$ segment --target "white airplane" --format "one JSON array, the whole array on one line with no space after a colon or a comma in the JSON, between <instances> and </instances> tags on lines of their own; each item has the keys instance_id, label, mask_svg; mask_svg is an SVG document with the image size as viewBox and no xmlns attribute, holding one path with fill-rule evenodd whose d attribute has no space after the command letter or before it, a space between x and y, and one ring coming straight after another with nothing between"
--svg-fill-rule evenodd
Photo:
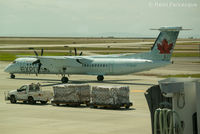
<instances>
[{"instance_id":1,"label":"white airplane","mask_svg":"<svg viewBox=\"0 0 200 134\"><path fill-rule=\"evenodd\" d=\"M140 53L134 54L130 54L108 55L86 56L43 56L43 48L39 57L36 51L34 51L36 56L27 57L23 58L18 58L13 62L6 67L5 72L11 73L10 77L14 79L16 74L59 74L63 75L61 80L63 84L68 82L68 77L65 75L76 74L97 75L97 81L104 81L104 75L123 75L143 71L167 65L173 63L170 61L175 44L180 30L183 30L182 27L162 27L158 29L151 29L154 30L160 30L160 33L157 38L153 46L149 52Z\"/></svg>"}]
</instances>

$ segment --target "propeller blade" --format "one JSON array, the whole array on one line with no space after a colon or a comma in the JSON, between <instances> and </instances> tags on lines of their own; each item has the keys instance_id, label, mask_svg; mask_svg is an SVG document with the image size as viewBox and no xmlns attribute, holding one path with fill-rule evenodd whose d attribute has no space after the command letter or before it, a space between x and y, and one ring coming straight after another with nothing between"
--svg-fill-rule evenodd
<instances>
[{"instance_id":1,"label":"propeller blade","mask_svg":"<svg viewBox=\"0 0 200 134\"><path fill-rule=\"evenodd\" d=\"M33 65L36 64L40 63L40 60L39 59L37 60L32 63Z\"/></svg>"},{"instance_id":2,"label":"propeller blade","mask_svg":"<svg viewBox=\"0 0 200 134\"><path fill-rule=\"evenodd\" d=\"M42 47L41 52L41 56L43 56L44 49Z\"/></svg>"},{"instance_id":3,"label":"propeller blade","mask_svg":"<svg viewBox=\"0 0 200 134\"><path fill-rule=\"evenodd\" d=\"M82 52L78 55L81 56L82 56L83 52Z\"/></svg>"},{"instance_id":4,"label":"propeller blade","mask_svg":"<svg viewBox=\"0 0 200 134\"><path fill-rule=\"evenodd\" d=\"M38 74L40 72L41 66L43 64L39 63L38 68Z\"/></svg>"},{"instance_id":5,"label":"propeller blade","mask_svg":"<svg viewBox=\"0 0 200 134\"><path fill-rule=\"evenodd\" d=\"M80 64L84 64L78 59L75 60Z\"/></svg>"},{"instance_id":6,"label":"propeller blade","mask_svg":"<svg viewBox=\"0 0 200 134\"><path fill-rule=\"evenodd\" d=\"M38 53L34 50L35 55L38 56Z\"/></svg>"},{"instance_id":7,"label":"propeller blade","mask_svg":"<svg viewBox=\"0 0 200 134\"><path fill-rule=\"evenodd\" d=\"M40 59L37 60L32 63L32 65L37 64L38 64L38 66L36 75L37 77L37 75L40 71L42 65L40 61Z\"/></svg>"},{"instance_id":8,"label":"propeller blade","mask_svg":"<svg viewBox=\"0 0 200 134\"><path fill-rule=\"evenodd\" d=\"M77 55L77 50L78 49L74 48L75 54L76 57Z\"/></svg>"}]
</instances>

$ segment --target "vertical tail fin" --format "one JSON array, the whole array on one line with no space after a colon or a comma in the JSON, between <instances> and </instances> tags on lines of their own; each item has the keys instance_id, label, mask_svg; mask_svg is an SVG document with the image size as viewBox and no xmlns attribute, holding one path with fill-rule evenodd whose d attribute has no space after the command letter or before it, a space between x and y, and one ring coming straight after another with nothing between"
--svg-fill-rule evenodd
<instances>
[{"instance_id":1,"label":"vertical tail fin","mask_svg":"<svg viewBox=\"0 0 200 134\"><path fill-rule=\"evenodd\" d=\"M176 41L180 30L182 30L182 27L162 27L158 29L151 29L154 30L160 30L160 33L155 42L151 50L151 55L153 59L158 60L164 60L169 61L171 58Z\"/></svg>"}]
</instances>

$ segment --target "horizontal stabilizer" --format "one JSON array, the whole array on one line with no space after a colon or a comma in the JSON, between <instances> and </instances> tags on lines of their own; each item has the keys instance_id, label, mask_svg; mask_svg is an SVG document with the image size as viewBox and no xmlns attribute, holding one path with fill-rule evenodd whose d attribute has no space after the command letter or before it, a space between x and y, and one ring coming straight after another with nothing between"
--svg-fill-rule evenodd
<instances>
[{"instance_id":1,"label":"horizontal stabilizer","mask_svg":"<svg viewBox=\"0 0 200 134\"><path fill-rule=\"evenodd\" d=\"M181 27L161 27L157 29L156 29L153 28L149 30L153 30L166 31L175 31L188 30L193 30L191 29L184 29Z\"/></svg>"}]
</instances>

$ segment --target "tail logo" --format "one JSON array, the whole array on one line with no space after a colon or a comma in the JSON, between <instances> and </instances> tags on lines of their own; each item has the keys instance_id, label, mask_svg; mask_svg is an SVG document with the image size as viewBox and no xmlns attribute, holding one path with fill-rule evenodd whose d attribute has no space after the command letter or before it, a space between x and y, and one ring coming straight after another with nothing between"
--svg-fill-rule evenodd
<instances>
[{"instance_id":1,"label":"tail logo","mask_svg":"<svg viewBox=\"0 0 200 134\"><path fill-rule=\"evenodd\" d=\"M160 50L160 54L170 54L170 50L172 49L173 45L173 43L169 44L168 45L168 41L165 39L163 39L162 44L157 44L157 49Z\"/></svg>"}]
</instances>

